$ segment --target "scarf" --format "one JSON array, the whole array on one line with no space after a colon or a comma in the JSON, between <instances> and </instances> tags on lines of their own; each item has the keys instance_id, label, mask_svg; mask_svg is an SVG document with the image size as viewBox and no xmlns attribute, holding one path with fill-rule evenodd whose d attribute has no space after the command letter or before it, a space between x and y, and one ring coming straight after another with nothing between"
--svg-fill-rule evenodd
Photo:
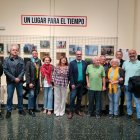
<instances>
[{"instance_id":1,"label":"scarf","mask_svg":"<svg viewBox=\"0 0 140 140\"><path fill-rule=\"evenodd\" d=\"M31 61L33 62L36 69L35 74L35 78L38 79L39 75L39 65L38 61L39 63L39 58L35 58L31 57Z\"/></svg>"},{"instance_id":2,"label":"scarf","mask_svg":"<svg viewBox=\"0 0 140 140\"><path fill-rule=\"evenodd\" d=\"M43 64L40 69L42 77L46 79L49 85L51 83L52 77L52 65L51 64L47 65L48 64Z\"/></svg>"},{"instance_id":3,"label":"scarf","mask_svg":"<svg viewBox=\"0 0 140 140\"><path fill-rule=\"evenodd\" d=\"M114 81L116 81L118 78L119 68L117 68L119 67L115 68L112 80L110 76L110 75L113 69L112 70L112 66L109 70L108 75L108 79ZM112 92L117 93L117 84L113 84L109 83L109 93L111 94L114 93Z\"/></svg>"}]
</instances>

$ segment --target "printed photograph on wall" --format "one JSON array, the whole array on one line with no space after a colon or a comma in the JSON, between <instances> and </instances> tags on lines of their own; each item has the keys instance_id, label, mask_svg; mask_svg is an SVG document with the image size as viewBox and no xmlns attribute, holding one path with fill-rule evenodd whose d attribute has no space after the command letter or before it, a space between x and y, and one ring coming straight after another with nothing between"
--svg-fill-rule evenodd
<instances>
[{"instance_id":1,"label":"printed photograph on wall","mask_svg":"<svg viewBox=\"0 0 140 140\"><path fill-rule=\"evenodd\" d=\"M0 54L3 54L4 52L4 44L2 43L0 43Z\"/></svg>"},{"instance_id":2,"label":"printed photograph on wall","mask_svg":"<svg viewBox=\"0 0 140 140\"><path fill-rule=\"evenodd\" d=\"M74 60L76 59L73 57L69 57L69 62L73 61Z\"/></svg>"},{"instance_id":3,"label":"printed photograph on wall","mask_svg":"<svg viewBox=\"0 0 140 140\"><path fill-rule=\"evenodd\" d=\"M23 50L24 54L31 54L33 50L37 50L37 46L36 46L33 44L26 44L23 46Z\"/></svg>"},{"instance_id":4,"label":"printed photograph on wall","mask_svg":"<svg viewBox=\"0 0 140 140\"><path fill-rule=\"evenodd\" d=\"M82 47L78 45L69 45L69 54L71 55L75 55L76 51L80 50L81 51L82 51Z\"/></svg>"},{"instance_id":5,"label":"printed photograph on wall","mask_svg":"<svg viewBox=\"0 0 140 140\"><path fill-rule=\"evenodd\" d=\"M4 60L4 59L5 58L0 56L0 60L2 64Z\"/></svg>"},{"instance_id":6,"label":"printed photograph on wall","mask_svg":"<svg viewBox=\"0 0 140 140\"><path fill-rule=\"evenodd\" d=\"M66 47L66 41L56 41L56 48L59 49L65 49Z\"/></svg>"},{"instance_id":7,"label":"printed photograph on wall","mask_svg":"<svg viewBox=\"0 0 140 140\"><path fill-rule=\"evenodd\" d=\"M46 40L41 40L40 43L40 48L42 48L46 49L50 48L50 41Z\"/></svg>"},{"instance_id":8,"label":"printed photograph on wall","mask_svg":"<svg viewBox=\"0 0 140 140\"><path fill-rule=\"evenodd\" d=\"M66 57L66 53L62 52L57 52L56 55L56 59L58 60L62 57Z\"/></svg>"},{"instance_id":9,"label":"printed photograph on wall","mask_svg":"<svg viewBox=\"0 0 140 140\"><path fill-rule=\"evenodd\" d=\"M109 46L105 45L107 46L101 46L101 55L112 56L114 56L114 46Z\"/></svg>"},{"instance_id":10,"label":"printed photograph on wall","mask_svg":"<svg viewBox=\"0 0 140 140\"><path fill-rule=\"evenodd\" d=\"M98 46L96 45L85 45L85 55L90 56L97 56L98 54Z\"/></svg>"},{"instance_id":11,"label":"printed photograph on wall","mask_svg":"<svg viewBox=\"0 0 140 140\"><path fill-rule=\"evenodd\" d=\"M43 58L46 56L50 56L49 52L40 52L40 58L43 62Z\"/></svg>"},{"instance_id":12,"label":"printed photograph on wall","mask_svg":"<svg viewBox=\"0 0 140 140\"><path fill-rule=\"evenodd\" d=\"M123 60L129 60L129 56L128 52L129 54L129 49L117 49L123 53Z\"/></svg>"},{"instance_id":13,"label":"printed photograph on wall","mask_svg":"<svg viewBox=\"0 0 140 140\"><path fill-rule=\"evenodd\" d=\"M10 51L11 44L7 44L7 52L9 55ZM19 54L20 52L20 44L18 44L19 50Z\"/></svg>"}]
</instances>

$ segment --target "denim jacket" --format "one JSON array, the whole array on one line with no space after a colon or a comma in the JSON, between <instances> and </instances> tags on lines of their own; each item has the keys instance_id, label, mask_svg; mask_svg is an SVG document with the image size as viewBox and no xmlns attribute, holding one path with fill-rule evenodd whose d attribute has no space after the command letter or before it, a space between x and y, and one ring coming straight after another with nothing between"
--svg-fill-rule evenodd
<instances>
[{"instance_id":1,"label":"denim jacket","mask_svg":"<svg viewBox=\"0 0 140 140\"><path fill-rule=\"evenodd\" d=\"M3 67L4 72L6 76L7 83L13 83L15 82L15 78L19 78L21 82L23 81L23 77L25 72L25 67L24 62L22 58L18 56L15 58L14 58L10 56L8 58L7 56L4 60Z\"/></svg>"}]
</instances>

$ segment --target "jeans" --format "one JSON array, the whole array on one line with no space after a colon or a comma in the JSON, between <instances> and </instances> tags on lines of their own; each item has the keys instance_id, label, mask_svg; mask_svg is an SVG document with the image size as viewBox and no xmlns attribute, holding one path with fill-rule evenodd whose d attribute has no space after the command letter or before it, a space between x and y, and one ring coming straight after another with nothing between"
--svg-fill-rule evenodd
<instances>
[{"instance_id":1,"label":"jeans","mask_svg":"<svg viewBox=\"0 0 140 140\"><path fill-rule=\"evenodd\" d=\"M78 110L80 111L81 107L81 102L84 89L83 85L79 85L78 87L75 87L75 89L72 89L70 95L70 112L73 112L74 110L75 100L77 96L77 101L75 110L79 111Z\"/></svg>"},{"instance_id":2,"label":"jeans","mask_svg":"<svg viewBox=\"0 0 140 140\"><path fill-rule=\"evenodd\" d=\"M23 110L23 83L19 82L21 83L8 83L7 86L7 95L8 93L7 98L7 111L11 111L10 112L12 111L13 97L14 92L15 88L16 88L18 100L18 110L21 111Z\"/></svg>"},{"instance_id":3,"label":"jeans","mask_svg":"<svg viewBox=\"0 0 140 140\"><path fill-rule=\"evenodd\" d=\"M133 93L129 92L128 90L128 86L125 86L125 93L126 99L127 109L127 113L128 115L132 115L132 98L133 96L136 107L136 110L137 118L140 119L140 98L136 98Z\"/></svg>"},{"instance_id":4,"label":"jeans","mask_svg":"<svg viewBox=\"0 0 140 140\"><path fill-rule=\"evenodd\" d=\"M34 109L34 90L32 89L29 90L28 99L28 109Z\"/></svg>"},{"instance_id":5,"label":"jeans","mask_svg":"<svg viewBox=\"0 0 140 140\"><path fill-rule=\"evenodd\" d=\"M91 114L91 116L94 112L94 103L95 101L96 109L96 115L100 115L101 111L101 91L97 91L89 90L88 93L88 97L89 101L88 110L89 114Z\"/></svg>"},{"instance_id":6,"label":"jeans","mask_svg":"<svg viewBox=\"0 0 140 140\"><path fill-rule=\"evenodd\" d=\"M108 94L109 100L109 114L116 115L120 114L119 113L119 101L121 93L121 91L119 87L117 90L117 93L113 93L109 94L111 93Z\"/></svg>"},{"instance_id":7,"label":"jeans","mask_svg":"<svg viewBox=\"0 0 140 140\"><path fill-rule=\"evenodd\" d=\"M51 110L53 110L53 96L52 87L44 87L44 109Z\"/></svg>"}]
</instances>

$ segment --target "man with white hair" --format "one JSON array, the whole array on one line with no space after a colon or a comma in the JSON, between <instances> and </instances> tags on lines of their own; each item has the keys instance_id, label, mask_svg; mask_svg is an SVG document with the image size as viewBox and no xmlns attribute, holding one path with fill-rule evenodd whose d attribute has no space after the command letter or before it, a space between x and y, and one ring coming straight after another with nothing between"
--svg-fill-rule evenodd
<instances>
[{"instance_id":1,"label":"man with white hair","mask_svg":"<svg viewBox=\"0 0 140 140\"><path fill-rule=\"evenodd\" d=\"M128 90L128 86L129 78L135 76L140 76L140 61L137 60L137 54L136 50L129 50L129 58L131 59L124 62L122 67L125 71L125 84L124 82L125 88L125 93L127 108L127 116L128 118L132 118L132 113L133 115L132 108L132 96L134 99L134 103L135 101L136 106L137 122L139 126L140 124L140 98L136 98L133 93Z\"/></svg>"},{"instance_id":2,"label":"man with white hair","mask_svg":"<svg viewBox=\"0 0 140 140\"><path fill-rule=\"evenodd\" d=\"M18 56L19 48L17 44L12 44L10 47L10 56L5 58L4 60L3 67L4 72L6 76L7 86L7 110L6 117L7 119L11 117L12 108L13 96L15 88L16 88L18 100L18 108L19 112L17 112L21 115L26 115L26 114L23 109L23 78L25 71L25 67L24 62L22 58Z\"/></svg>"},{"instance_id":3,"label":"man with white hair","mask_svg":"<svg viewBox=\"0 0 140 140\"><path fill-rule=\"evenodd\" d=\"M88 112L91 117L94 113L93 106L94 106L94 102L95 102L96 108L96 118L100 118L101 112L101 92L105 90L106 89L105 76L105 71L103 66L101 65L100 64L100 57L93 57L93 64L88 65L86 72L86 77L87 85L89 89L88 94L89 101Z\"/></svg>"}]
</instances>

